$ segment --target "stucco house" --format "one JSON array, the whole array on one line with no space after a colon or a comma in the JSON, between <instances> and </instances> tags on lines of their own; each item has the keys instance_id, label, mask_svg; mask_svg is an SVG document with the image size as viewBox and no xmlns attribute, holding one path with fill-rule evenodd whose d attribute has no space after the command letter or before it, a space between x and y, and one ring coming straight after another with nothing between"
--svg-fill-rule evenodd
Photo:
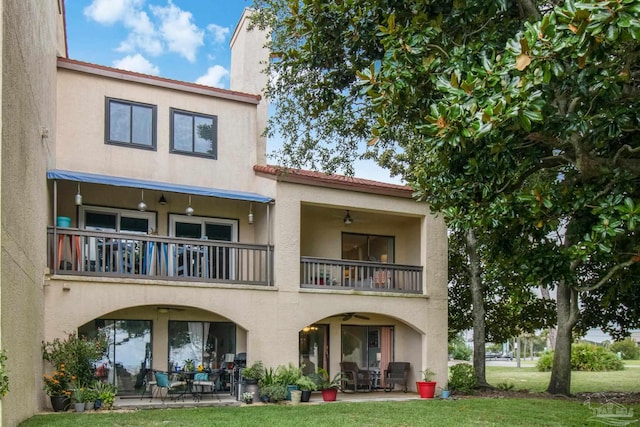
<instances>
[{"instance_id":1,"label":"stucco house","mask_svg":"<svg viewBox=\"0 0 640 427\"><path fill-rule=\"evenodd\" d=\"M0 401L3 425L14 425L48 404L42 389L41 343L74 331L90 335L101 329L110 336L109 357L104 360L108 378L123 394L139 392L139 378L145 369L169 370L189 359L212 369L221 369L243 352L249 363L261 359L266 365L303 364L308 371L323 367L334 374L343 360L356 361L363 368L379 371L392 361L411 362L410 385L427 366L437 373L439 383L447 380L447 234L443 220L431 214L427 205L413 201L409 187L310 171L286 170L266 163L266 141L262 134L267 118L267 100L259 94L265 82L259 61L267 60L263 33L247 30L247 11L241 16L232 38L231 89L227 90L134 73L67 58L63 0L7 0L3 3L2 158L0 337L9 359L11 392Z\"/></svg>"}]
</instances>

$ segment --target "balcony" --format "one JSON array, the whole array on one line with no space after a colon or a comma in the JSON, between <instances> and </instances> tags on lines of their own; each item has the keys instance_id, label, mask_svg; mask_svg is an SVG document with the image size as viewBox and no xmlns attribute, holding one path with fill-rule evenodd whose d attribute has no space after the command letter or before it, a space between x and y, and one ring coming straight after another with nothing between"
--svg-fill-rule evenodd
<instances>
[{"instance_id":1,"label":"balcony","mask_svg":"<svg viewBox=\"0 0 640 427\"><path fill-rule=\"evenodd\" d=\"M54 274L84 276L148 279L273 286L273 246L207 240L163 237L151 235L48 227L48 263Z\"/></svg>"},{"instance_id":2,"label":"balcony","mask_svg":"<svg viewBox=\"0 0 640 427\"><path fill-rule=\"evenodd\" d=\"M423 266L416 266L360 261L353 261L311 257L301 257L301 287L306 288L368 291L383 292L393 292L419 294L423 293L422 278Z\"/></svg>"}]
</instances>

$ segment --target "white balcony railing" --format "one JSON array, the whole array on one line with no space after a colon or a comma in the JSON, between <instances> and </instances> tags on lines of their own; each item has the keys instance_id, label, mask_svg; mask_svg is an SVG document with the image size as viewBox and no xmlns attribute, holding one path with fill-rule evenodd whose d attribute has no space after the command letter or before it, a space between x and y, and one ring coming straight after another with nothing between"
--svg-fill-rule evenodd
<instances>
[{"instance_id":1,"label":"white balcony railing","mask_svg":"<svg viewBox=\"0 0 640 427\"><path fill-rule=\"evenodd\" d=\"M54 274L160 279L247 284L273 286L273 247L268 245L260 245L230 242L164 237L149 235L48 227L49 245L48 260Z\"/></svg>"},{"instance_id":2,"label":"white balcony railing","mask_svg":"<svg viewBox=\"0 0 640 427\"><path fill-rule=\"evenodd\" d=\"M372 262L343 260L309 257L301 257L301 287L308 288L331 289L352 289L374 291L384 291L422 294L422 266L415 266Z\"/></svg>"}]
</instances>

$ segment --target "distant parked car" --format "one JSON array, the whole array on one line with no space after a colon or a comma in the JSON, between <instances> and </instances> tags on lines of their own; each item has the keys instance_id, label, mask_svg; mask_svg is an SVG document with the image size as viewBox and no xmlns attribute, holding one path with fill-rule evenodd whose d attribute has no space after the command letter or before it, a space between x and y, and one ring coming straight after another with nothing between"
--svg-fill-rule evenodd
<instances>
[{"instance_id":1,"label":"distant parked car","mask_svg":"<svg viewBox=\"0 0 640 427\"><path fill-rule=\"evenodd\" d=\"M502 353L498 352L486 352L485 357L485 359L497 359L501 357L502 355Z\"/></svg>"}]
</instances>

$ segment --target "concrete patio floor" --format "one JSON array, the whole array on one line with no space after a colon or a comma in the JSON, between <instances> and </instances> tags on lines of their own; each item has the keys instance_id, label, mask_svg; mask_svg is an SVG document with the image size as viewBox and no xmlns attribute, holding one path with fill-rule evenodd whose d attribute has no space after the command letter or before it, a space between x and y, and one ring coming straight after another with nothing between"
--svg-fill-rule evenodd
<instances>
[{"instance_id":1,"label":"concrete patio floor","mask_svg":"<svg viewBox=\"0 0 640 427\"><path fill-rule=\"evenodd\" d=\"M157 409L166 408L186 408L220 406L249 406L238 400L227 392L219 392L218 398L208 395L197 401L189 394L185 395L183 399L173 400L166 398L164 402L158 397L151 398L148 395L141 399L140 396L133 396L117 397L114 403L114 410L121 410ZM381 391L361 392L356 393L350 392L346 393L338 392L337 401L342 402L392 401L399 401L416 400L420 399L416 392L410 392L404 393L400 391L385 392ZM313 392L310 402L300 404L315 404L332 403L330 402L323 402L322 397L320 392ZM285 401L278 404L291 404L291 402ZM252 405L264 405L257 402Z\"/></svg>"}]
</instances>

